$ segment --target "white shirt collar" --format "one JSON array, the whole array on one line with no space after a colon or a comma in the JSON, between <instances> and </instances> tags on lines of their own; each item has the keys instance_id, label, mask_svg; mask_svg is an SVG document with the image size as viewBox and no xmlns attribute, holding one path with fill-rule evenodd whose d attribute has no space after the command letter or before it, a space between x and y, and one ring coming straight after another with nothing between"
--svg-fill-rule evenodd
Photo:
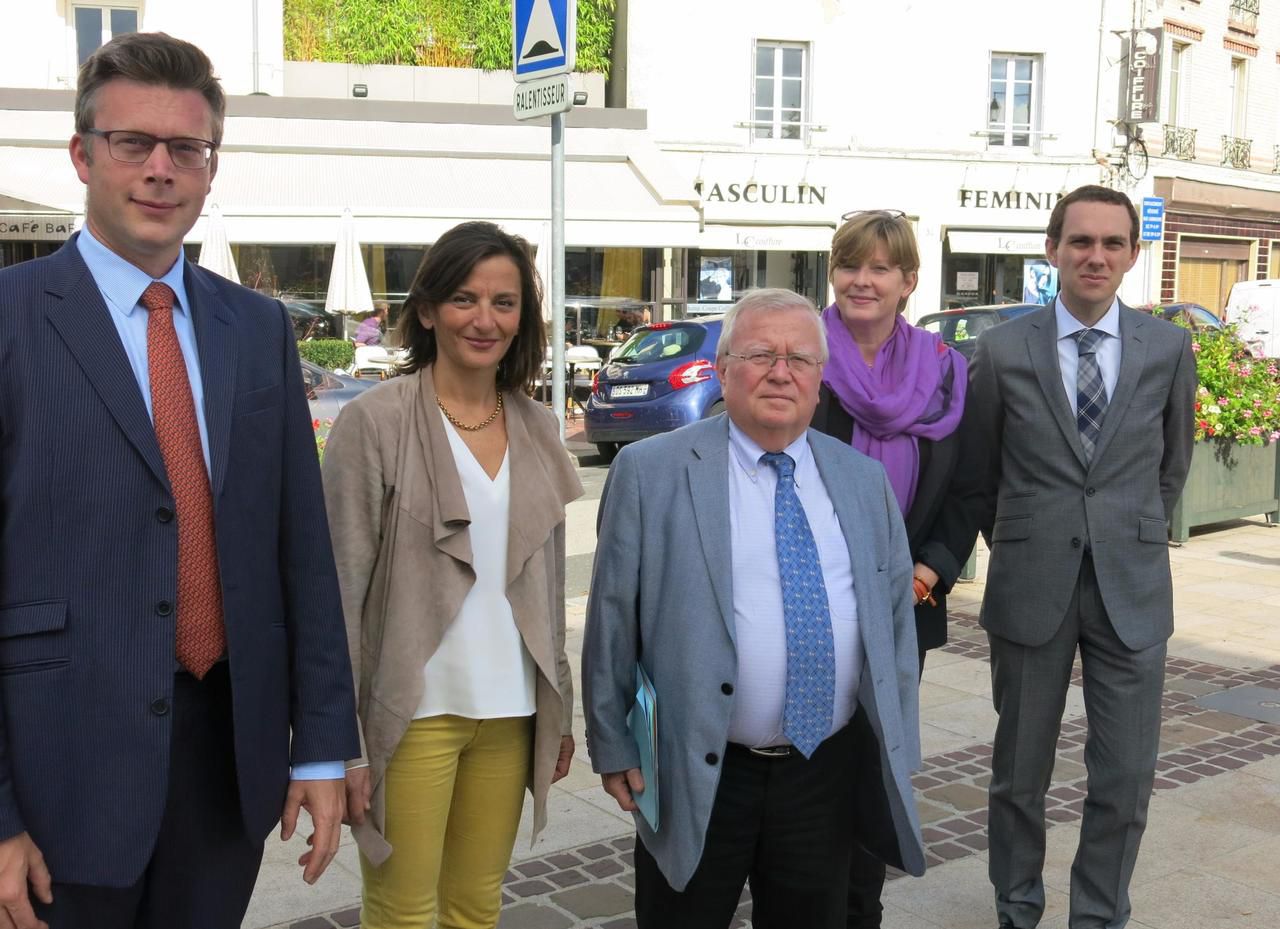
<instances>
[{"instance_id":1,"label":"white shirt collar","mask_svg":"<svg viewBox=\"0 0 1280 929\"><path fill-rule=\"evenodd\" d=\"M731 456L746 475L753 481L757 480L761 459L767 452L753 440L730 419L729 424L729 435ZM800 471L802 462L806 462L812 455L808 442L807 430L782 451L792 458L796 465L796 473Z\"/></svg>"},{"instance_id":2,"label":"white shirt collar","mask_svg":"<svg viewBox=\"0 0 1280 929\"><path fill-rule=\"evenodd\" d=\"M1112 337L1119 338L1119 305L1118 298L1114 298L1110 307L1100 320L1091 327L1086 326L1070 313L1059 296L1055 301L1055 315L1057 330L1057 335L1059 340L1072 336L1078 331L1088 328L1094 329Z\"/></svg>"}]
</instances>

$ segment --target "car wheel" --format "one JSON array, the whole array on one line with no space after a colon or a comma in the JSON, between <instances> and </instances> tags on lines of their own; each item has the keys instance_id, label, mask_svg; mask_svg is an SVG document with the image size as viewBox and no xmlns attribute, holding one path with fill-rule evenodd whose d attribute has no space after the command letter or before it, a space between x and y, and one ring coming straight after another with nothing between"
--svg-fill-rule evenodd
<instances>
[{"instance_id":1,"label":"car wheel","mask_svg":"<svg viewBox=\"0 0 1280 929\"><path fill-rule=\"evenodd\" d=\"M705 414L704 418L710 418L724 412L726 408L725 402L721 399L712 404Z\"/></svg>"},{"instance_id":2,"label":"car wheel","mask_svg":"<svg viewBox=\"0 0 1280 929\"><path fill-rule=\"evenodd\" d=\"M598 442L596 446L598 453L605 463L610 463L616 455L620 444L613 442Z\"/></svg>"}]
</instances>

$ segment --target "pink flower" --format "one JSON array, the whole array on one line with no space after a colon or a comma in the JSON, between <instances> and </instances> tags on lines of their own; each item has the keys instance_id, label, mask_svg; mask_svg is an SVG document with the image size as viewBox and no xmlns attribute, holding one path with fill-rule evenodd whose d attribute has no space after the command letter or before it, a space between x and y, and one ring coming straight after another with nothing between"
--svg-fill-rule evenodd
<instances>
[{"instance_id":1,"label":"pink flower","mask_svg":"<svg viewBox=\"0 0 1280 929\"><path fill-rule=\"evenodd\" d=\"M1249 429L1249 434L1254 437L1261 435L1262 429L1256 426Z\"/></svg>"},{"instance_id":2,"label":"pink flower","mask_svg":"<svg viewBox=\"0 0 1280 929\"><path fill-rule=\"evenodd\" d=\"M1191 346L1193 353L1199 353L1201 349L1199 342L1193 341Z\"/></svg>"}]
</instances>

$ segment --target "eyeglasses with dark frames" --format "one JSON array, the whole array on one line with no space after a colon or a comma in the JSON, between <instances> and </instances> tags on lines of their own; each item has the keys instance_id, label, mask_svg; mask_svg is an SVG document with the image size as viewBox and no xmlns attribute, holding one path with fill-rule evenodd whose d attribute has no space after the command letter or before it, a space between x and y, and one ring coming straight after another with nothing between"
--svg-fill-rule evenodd
<instances>
[{"instance_id":1,"label":"eyeglasses with dark frames","mask_svg":"<svg viewBox=\"0 0 1280 929\"><path fill-rule=\"evenodd\" d=\"M879 214L884 216L889 219L903 219L907 218L907 214L901 210L891 209L864 209L860 210L855 210L844 213L841 217L841 222L845 222L859 215L872 214Z\"/></svg>"},{"instance_id":2,"label":"eyeglasses with dark frames","mask_svg":"<svg viewBox=\"0 0 1280 929\"><path fill-rule=\"evenodd\" d=\"M801 375L812 373L821 363L817 358L805 353L780 353L764 350L756 350L746 353L739 353L727 352L726 356L742 360L760 370L772 370L778 360L782 360L792 373Z\"/></svg>"},{"instance_id":3,"label":"eyeglasses with dark frames","mask_svg":"<svg viewBox=\"0 0 1280 929\"><path fill-rule=\"evenodd\" d=\"M203 139L187 137L176 137L164 138L133 130L103 130L92 128L84 131L90 135L99 136L106 140L110 157L119 162L129 164L141 164L147 161L157 144L164 144L173 163L176 167L188 170L202 170L209 166L213 153L218 147L215 143Z\"/></svg>"}]
</instances>

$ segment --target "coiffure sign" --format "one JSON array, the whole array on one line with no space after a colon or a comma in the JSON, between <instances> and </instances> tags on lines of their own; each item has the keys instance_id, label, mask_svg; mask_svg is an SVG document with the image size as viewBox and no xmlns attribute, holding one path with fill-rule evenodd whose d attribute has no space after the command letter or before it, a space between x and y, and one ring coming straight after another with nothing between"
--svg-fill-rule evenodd
<instances>
[{"instance_id":1,"label":"coiffure sign","mask_svg":"<svg viewBox=\"0 0 1280 929\"><path fill-rule=\"evenodd\" d=\"M1132 31L1129 35L1121 35L1121 54L1118 122L1133 124L1158 122L1161 52L1163 45L1163 27Z\"/></svg>"}]
</instances>

